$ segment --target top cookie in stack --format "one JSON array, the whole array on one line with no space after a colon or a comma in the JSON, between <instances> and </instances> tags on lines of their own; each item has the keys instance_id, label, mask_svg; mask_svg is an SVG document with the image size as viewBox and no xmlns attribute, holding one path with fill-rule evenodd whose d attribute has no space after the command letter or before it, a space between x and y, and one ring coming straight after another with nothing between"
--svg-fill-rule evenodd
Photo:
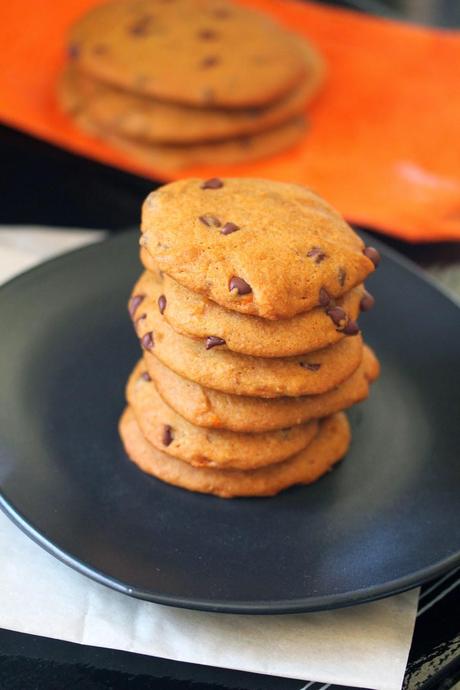
<instances>
[{"instance_id":1,"label":"top cookie in stack","mask_svg":"<svg viewBox=\"0 0 460 690\"><path fill-rule=\"evenodd\" d=\"M303 131L305 105L315 94L323 78L323 61L308 42L292 35L266 16L225 0L119 0L95 7L77 22L71 32L69 50L71 62L64 72L59 87L59 96L62 107L83 127L134 153L142 161L168 167L179 167L196 163L229 163L250 160L274 153L294 143Z\"/></svg>"},{"instance_id":2,"label":"top cookie in stack","mask_svg":"<svg viewBox=\"0 0 460 690\"><path fill-rule=\"evenodd\" d=\"M311 191L300 186L253 179L188 179L169 184L152 193L144 202L140 256L146 269L133 289L129 309L143 352L143 359L133 371L127 389L128 408L121 420L120 430L128 455L143 469L164 480L192 490L224 496L271 495L295 483L309 483L325 473L346 452L351 437L347 421L341 411L367 396L369 385L378 375L379 365L370 348L364 346L356 318L374 304L361 283L378 265L378 251L365 245L335 210Z\"/></svg>"}]
</instances>

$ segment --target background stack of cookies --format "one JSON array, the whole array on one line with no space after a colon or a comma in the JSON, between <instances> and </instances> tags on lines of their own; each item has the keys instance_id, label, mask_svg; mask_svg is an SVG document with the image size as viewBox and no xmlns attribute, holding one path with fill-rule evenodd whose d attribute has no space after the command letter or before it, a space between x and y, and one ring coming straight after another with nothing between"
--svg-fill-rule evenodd
<instances>
[{"instance_id":1,"label":"background stack of cookies","mask_svg":"<svg viewBox=\"0 0 460 690\"><path fill-rule=\"evenodd\" d=\"M323 61L309 43L291 34L265 16L227 0L118 0L97 6L78 21L71 32L69 51L70 62L61 78L58 93L61 106L85 130L132 154L140 163L165 168L178 168L194 164L220 164L244 162L274 154L294 144L303 135L305 124L305 106L315 94L323 79Z\"/></svg>"},{"instance_id":2,"label":"background stack of cookies","mask_svg":"<svg viewBox=\"0 0 460 690\"><path fill-rule=\"evenodd\" d=\"M140 255L146 270L134 288L128 307L144 353L127 385L128 406L119 425L128 455L145 471L180 487L226 497L272 495L293 484L310 483L329 470L345 453L350 441L350 429L342 410L367 397L370 382L378 376L379 364L371 350L363 344L356 317L373 306L373 298L364 290L363 281L379 262L378 251L364 244L337 212L312 192L300 186L253 179L187 179L167 185L150 194L144 204Z\"/></svg>"}]
</instances>

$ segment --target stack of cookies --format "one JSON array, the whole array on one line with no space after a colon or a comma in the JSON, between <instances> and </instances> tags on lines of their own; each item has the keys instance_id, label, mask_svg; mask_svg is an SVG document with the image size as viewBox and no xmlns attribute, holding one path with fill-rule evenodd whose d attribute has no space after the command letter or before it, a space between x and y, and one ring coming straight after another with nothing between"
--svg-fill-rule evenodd
<instances>
[{"instance_id":1,"label":"stack of cookies","mask_svg":"<svg viewBox=\"0 0 460 690\"><path fill-rule=\"evenodd\" d=\"M264 15L226 0L117 0L94 8L75 24L71 32L69 47L69 63L60 80L58 95L61 106L82 128L132 155L140 164L175 169L195 164L226 164L250 161L274 154L294 144L303 135L305 124L305 106L316 93L323 79L323 61L308 42L291 34Z\"/></svg>"},{"instance_id":2,"label":"stack of cookies","mask_svg":"<svg viewBox=\"0 0 460 690\"><path fill-rule=\"evenodd\" d=\"M255 179L215 179L186 179L164 186L148 196L143 207L141 257L145 270L134 288L128 307L144 354L127 383L127 406L120 423L120 432L128 455L140 468L162 480L190 490L226 497L273 495L290 486L315 481L345 455L350 442L350 428L342 410L367 397L370 383L378 376L379 364L373 352L364 343L356 320L360 312L373 307L373 298L364 290L363 281L376 267L380 258L376 249L366 246L335 210L311 191L301 186Z\"/></svg>"}]
</instances>

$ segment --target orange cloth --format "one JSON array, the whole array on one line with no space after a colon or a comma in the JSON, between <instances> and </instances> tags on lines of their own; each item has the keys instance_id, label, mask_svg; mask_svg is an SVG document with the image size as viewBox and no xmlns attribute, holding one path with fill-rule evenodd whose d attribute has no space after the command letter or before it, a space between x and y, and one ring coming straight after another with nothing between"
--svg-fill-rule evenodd
<instances>
[{"instance_id":1,"label":"orange cloth","mask_svg":"<svg viewBox=\"0 0 460 690\"><path fill-rule=\"evenodd\" d=\"M310 38L326 58L329 74L325 88L309 110L311 127L303 143L285 154L251 165L192 168L177 175L236 175L261 176L304 183L312 187L329 200L351 221L376 228L411 241L460 239L460 32L431 30L373 18L344 10L286 0L243 0L248 4L270 13L288 27ZM0 4L0 120L76 152L125 169L158 179L170 179L171 175L139 165L128 156L79 132L57 108L54 96L56 78L66 59L65 47L68 28L95 0L6 0Z\"/></svg>"}]
</instances>

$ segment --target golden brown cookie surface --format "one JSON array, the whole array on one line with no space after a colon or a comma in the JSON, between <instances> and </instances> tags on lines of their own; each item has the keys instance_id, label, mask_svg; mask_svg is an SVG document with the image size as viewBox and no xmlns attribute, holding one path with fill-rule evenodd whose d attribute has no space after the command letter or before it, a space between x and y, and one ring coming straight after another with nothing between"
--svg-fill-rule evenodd
<instances>
[{"instance_id":1,"label":"golden brown cookie surface","mask_svg":"<svg viewBox=\"0 0 460 690\"><path fill-rule=\"evenodd\" d=\"M91 135L102 139L130 156L139 164L155 170L159 169L172 171L179 170L195 165L226 165L246 163L275 155L282 152L298 143L304 137L306 124L303 117L297 117L273 128L257 134L219 141L191 144L177 144L147 143L126 138L99 125L90 120L86 112L81 111L74 114L73 118L79 127Z\"/></svg>"},{"instance_id":2,"label":"golden brown cookie surface","mask_svg":"<svg viewBox=\"0 0 460 690\"><path fill-rule=\"evenodd\" d=\"M307 188L298 185L256 179L234 178L205 180L190 178L165 185L149 195L143 205L141 244L162 270L184 286L207 297L228 309L272 319L288 318L343 295L366 278L375 268L373 261L366 256L363 242L334 209ZM222 230L230 224L238 229L228 234Z\"/></svg>"},{"instance_id":3,"label":"golden brown cookie surface","mask_svg":"<svg viewBox=\"0 0 460 690\"><path fill-rule=\"evenodd\" d=\"M301 51L289 33L266 16L225 0L172 0L154 3L149 0L118 0L96 6L88 12L74 25L69 38L69 53L82 70L103 81L137 93L146 94L162 100L189 104L240 108L264 105L281 97L302 80L305 69Z\"/></svg>"},{"instance_id":4,"label":"golden brown cookie surface","mask_svg":"<svg viewBox=\"0 0 460 690\"><path fill-rule=\"evenodd\" d=\"M336 414L322 421L317 435L307 448L291 458L275 465L247 471L206 468L196 468L178 459L160 452L146 441L139 428L132 410L128 406L120 421L119 430L127 455L144 471L163 481L192 491L211 494L227 498L241 496L270 496L296 484L307 484L315 481L329 470L347 452L351 437L348 421L343 413Z\"/></svg>"},{"instance_id":5,"label":"golden brown cookie surface","mask_svg":"<svg viewBox=\"0 0 460 690\"><path fill-rule=\"evenodd\" d=\"M311 422L288 429L260 434L250 433L236 433L231 431L206 429L192 425L165 403L156 390L155 384L148 376L144 362L140 361L130 377L127 388L127 401L146 440L158 450L198 467L202 466L246 470L279 462L297 453L310 443L318 431L317 421Z\"/></svg>"},{"instance_id":6,"label":"golden brown cookie surface","mask_svg":"<svg viewBox=\"0 0 460 690\"><path fill-rule=\"evenodd\" d=\"M276 321L243 314L225 308L195 292L183 287L168 275L164 274L159 278L162 283L163 308L162 312L166 320L177 332L201 340L211 347L213 342L226 341L219 347L225 347L232 351L257 357L287 357L314 351L336 343L346 336L343 331L329 315L326 307L318 307L290 318ZM357 319L364 290L362 286L358 286L335 301L333 315L338 313L337 308L344 311L343 325ZM332 301L329 305L329 311L332 307Z\"/></svg>"},{"instance_id":7,"label":"golden brown cookie surface","mask_svg":"<svg viewBox=\"0 0 460 690\"><path fill-rule=\"evenodd\" d=\"M217 346L206 350L206 343L192 339L175 332L169 325L161 312L161 283L158 283L154 274L145 273L134 287L130 303L130 309L140 341L145 353L145 360L149 368L151 358L156 357L180 375L210 388L233 394L272 398L284 396L313 395L326 392L340 384L357 369L362 359L362 340L360 335L344 338L336 344L320 350L300 356L285 358L262 358L239 354Z\"/></svg>"},{"instance_id":8,"label":"golden brown cookie surface","mask_svg":"<svg viewBox=\"0 0 460 690\"><path fill-rule=\"evenodd\" d=\"M116 88L92 78L79 70L71 63L60 77L58 93L61 106L68 114L84 113L87 118L102 130L127 139L133 139L148 143L189 144L234 138L256 134L277 126L303 113L306 105L316 93L323 77L323 63L315 52L306 47L308 54L306 58L307 73L300 85L280 100L264 108L244 110L230 110L192 107L160 101Z\"/></svg>"},{"instance_id":9,"label":"golden brown cookie surface","mask_svg":"<svg viewBox=\"0 0 460 690\"><path fill-rule=\"evenodd\" d=\"M379 363L371 349L365 346L362 363L352 375L335 389L320 395L286 398L267 399L232 395L205 388L176 374L155 358L151 358L149 371L161 396L174 409L193 424L209 428L219 428L242 432L266 432L271 430L288 428L315 418L325 417L347 408L367 398L369 391L369 384L379 376Z\"/></svg>"}]
</instances>

